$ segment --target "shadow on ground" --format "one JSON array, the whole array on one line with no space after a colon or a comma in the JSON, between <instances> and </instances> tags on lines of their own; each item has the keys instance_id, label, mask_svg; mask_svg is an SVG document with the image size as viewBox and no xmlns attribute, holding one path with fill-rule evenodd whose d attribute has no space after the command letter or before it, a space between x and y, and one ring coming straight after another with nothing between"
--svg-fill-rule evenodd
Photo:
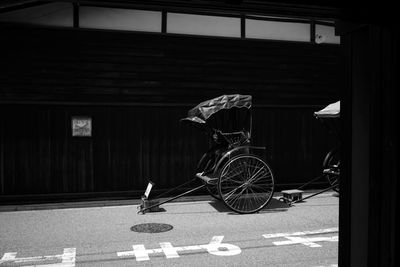
<instances>
[{"instance_id":1,"label":"shadow on ground","mask_svg":"<svg viewBox=\"0 0 400 267\"><path fill-rule=\"evenodd\" d=\"M268 205L258 212L259 213L268 213L283 212L287 211L290 206L288 204L278 200L274 198L272 198L268 204ZM209 203L211 206L219 212L226 212L233 215L240 215L240 214L233 211L228 208L223 202L223 201L214 200Z\"/></svg>"}]
</instances>

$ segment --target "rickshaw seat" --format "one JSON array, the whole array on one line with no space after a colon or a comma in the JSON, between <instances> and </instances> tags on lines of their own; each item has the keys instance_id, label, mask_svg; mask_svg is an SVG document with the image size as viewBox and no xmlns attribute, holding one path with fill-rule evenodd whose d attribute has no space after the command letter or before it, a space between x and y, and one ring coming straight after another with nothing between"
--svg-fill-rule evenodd
<instances>
[{"instance_id":1,"label":"rickshaw seat","mask_svg":"<svg viewBox=\"0 0 400 267\"><path fill-rule=\"evenodd\" d=\"M238 146L248 142L250 138L249 137L249 133L244 131L239 131L237 132L229 132L227 133L219 132L221 135L229 145L234 146Z\"/></svg>"}]
</instances>

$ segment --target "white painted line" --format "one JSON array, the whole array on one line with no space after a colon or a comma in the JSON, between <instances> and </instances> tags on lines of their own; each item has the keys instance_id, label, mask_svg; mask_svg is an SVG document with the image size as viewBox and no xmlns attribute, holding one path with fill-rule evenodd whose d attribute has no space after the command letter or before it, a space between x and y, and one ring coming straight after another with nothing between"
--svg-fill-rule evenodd
<instances>
[{"instance_id":1,"label":"white painted line","mask_svg":"<svg viewBox=\"0 0 400 267\"><path fill-rule=\"evenodd\" d=\"M173 247L171 243L167 242L161 242L163 243L159 243L162 250L166 257L167 258L179 258L178 251L179 247Z\"/></svg>"},{"instance_id":2,"label":"white painted line","mask_svg":"<svg viewBox=\"0 0 400 267\"><path fill-rule=\"evenodd\" d=\"M263 237L267 239L274 238L284 237L291 236L301 236L310 235L323 234L334 233L338 233L339 229L338 227L334 227L334 228L321 229L310 231L293 232L287 233L282 233L268 234L264 234Z\"/></svg>"},{"instance_id":3,"label":"white painted line","mask_svg":"<svg viewBox=\"0 0 400 267\"><path fill-rule=\"evenodd\" d=\"M241 253L241 249L238 246L230 244L225 243L221 243L224 236L214 236L211 241L208 245L202 245L203 248L207 249L208 252L213 255L222 256L232 256L237 255ZM224 251L219 249L224 248Z\"/></svg>"},{"instance_id":4,"label":"white painted line","mask_svg":"<svg viewBox=\"0 0 400 267\"><path fill-rule=\"evenodd\" d=\"M338 236L326 237L317 237L309 238L297 237L293 237L287 236L286 239L290 239L287 241L281 241L273 242L273 244L278 246L287 245L302 244L312 248L323 247L315 242L338 242Z\"/></svg>"},{"instance_id":5,"label":"white painted line","mask_svg":"<svg viewBox=\"0 0 400 267\"><path fill-rule=\"evenodd\" d=\"M6 252L0 260L0 264L7 262L11 262L15 260L17 253L18 252L8 252L7 254Z\"/></svg>"},{"instance_id":6,"label":"white painted line","mask_svg":"<svg viewBox=\"0 0 400 267\"><path fill-rule=\"evenodd\" d=\"M59 255L41 256L28 257L16 258L17 252L9 252L4 254L0 261L0 264L8 262L9 263L26 264L30 264L35 263L34 265L22 265L28 267L34 266L41 267L75 267L76 252L76 248L66 248L63 250L63 254ZM61 263L45 264L37 264L35 262L42 263L48 261L60 260L61 258Z\"/></svg>"},{"instance_id":7,"label":"white painted line","mask_svg":"<svg viewBox=\"0 0 400 267\"><path fill-rule=\"evenodd\" d=\"M267 239L280 238L286 238L286 241L277 241L272 243L277 246L287 245L302 244L311 248L315 248L322 247L319 243L318 245L317 242L338 242L338 235L330 236L331 237L323 236L315 237L315 235L323 235L335 233L336 235L339 231L338 227L333 228L321 229L309 231L294 232L286 233L264 234L263 237ZM314 236L312 237L303 237L305 236Z\"/></svg>"},{"instance_id":8,"label":"white painted line","mask_svg":"<svg viewBox=\"0 0 400 267\"><path fill-rule=\"evenodd\" d=\"M131 251L117 252L117 256L122 257L135 257L136 261L146 261L150 260L150 254L160 253L164 253L167 259L174 258L180 258L178 252L185 251L192 251L205 249L209 253L213 255L220 256L232 256L240 254L241 250L238 246L231 244L226 243L222 243L224 236L214 236L209 244L199 245L195 245L179 247L175 247L169 242L163 242L159 243L161 248L157 249L146 249L144 245L141 244L137 245L133 245Z\"/></svg>"}]
</instances>

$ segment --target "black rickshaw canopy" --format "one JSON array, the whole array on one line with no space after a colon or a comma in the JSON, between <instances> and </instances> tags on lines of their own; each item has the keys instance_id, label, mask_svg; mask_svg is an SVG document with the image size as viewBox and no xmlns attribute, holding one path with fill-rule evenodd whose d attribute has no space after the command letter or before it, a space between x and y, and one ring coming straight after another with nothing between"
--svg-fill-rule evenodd
<instances>
[{"instance_id":1,"label":"black rickshaw canopy","mask_svg":"<svg viewBox=\"0 0 400 267\"><path fill-rule=\"evenodd\" d=\"M251 95L230 94L228 95L224 95L202 102L193 108L189 110L186 118L181 119L182 122L186 122L199 129L209 134L213 134L216 130L225 133L232 133L243 132L246 136L251 137L252 118L251 113L252 99Z\"/></svg>"},{"instance_id":2,"label":"black rickshaw canopy","mask_svg":"<svg viewBox=\"0 0 400 267\"><path fill-rule=\"evenodd\" d=\"M224 95L202 102L195 107L188 111L188 116L181 120L184 120L198 123L205 124L210 117L214 114L220 111L225 109L238 108L245 108L250 109L252 105L252 95L247 95L234 94L230 95Z\"/></svg>"}]
</instances>

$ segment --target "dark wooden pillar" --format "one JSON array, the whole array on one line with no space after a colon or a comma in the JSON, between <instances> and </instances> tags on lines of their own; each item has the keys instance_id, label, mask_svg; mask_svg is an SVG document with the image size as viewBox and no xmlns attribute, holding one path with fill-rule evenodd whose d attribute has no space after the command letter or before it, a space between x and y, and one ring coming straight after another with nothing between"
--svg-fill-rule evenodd
<instances>
[{"instance_id":1,"label":"dark wooden pillar","mask_svg":"<svg viewBox=\"0 0 400 267\"><path fill-rule=\"evenodd\" d=\"M339 252L340 266L394 266L400 257L394 253L397 245L396 234L400 230L398 218L399 208L399 198L397 194L399 182L397 180L398 140L396 128L399 120L396 109L397 101L397 84L398 32L388 26L376 25L350 25L342 22L338 24L337 31L342 37L346 70L341 104L343 129L343 172L341 184L340 213L340 247Z\"/></svg>"}]
</instances>

